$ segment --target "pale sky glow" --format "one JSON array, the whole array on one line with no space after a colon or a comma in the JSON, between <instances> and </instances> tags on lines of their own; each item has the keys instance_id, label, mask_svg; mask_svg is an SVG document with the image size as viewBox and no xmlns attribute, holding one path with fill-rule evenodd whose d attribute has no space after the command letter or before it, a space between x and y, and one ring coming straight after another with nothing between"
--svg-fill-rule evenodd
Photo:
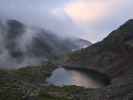
<instances>
[{"instance_id":1,"label":"pale sky glow","mask_svg":"<svg viewBox=\"0 0 133 100\"><path fill-rule=\"evenodd\" d=\"M75 2L67 5L66 6L64 9L64 10L75 22L81 24L79 23L83 24L87 22L93 23L94 22L99 19L105 15L106 12L107 14L105 7L103 6L106 6L102 4L104 3L93 1L95 2L88 3L90 2L82 1L77 1L79 2Z\"/></svg>"},{"instance_id":2,"label":"pale sky glow","mask_svg":"<svg viewBox=\"0 0 133 100\"><path fill-rule=\"evenodd\" d=\"M133 0L54 0L5 0L0 0L0 15L5 17L6 16L9 18L16 18L31 24L40 25L59 34L60 35L67 36L65 35L81 37L88 40L92 42L101 41L106 35L107 37L108 33L115 29L120 25L126 21L131 18L133 18Z\"/></svg>"}]
</instances>

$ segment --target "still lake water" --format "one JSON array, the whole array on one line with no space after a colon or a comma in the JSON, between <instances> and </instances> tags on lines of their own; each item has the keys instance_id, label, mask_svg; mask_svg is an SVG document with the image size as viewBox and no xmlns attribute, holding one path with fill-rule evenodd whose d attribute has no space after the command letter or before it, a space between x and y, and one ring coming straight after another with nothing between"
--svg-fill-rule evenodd
<instances>
[{"instance_id":1,"label":"still lake water","mask_svg":"<svg viewBox=\"0 0 133 100\"><path fill-rule=\"evenodd\" d=\"M62 68L57 68L57 69L53 71L52 75L47 79L47 82L52 85L59 86L68 86L72 85L79 86L87 88L100 88L104 86L104 84L100 81L95 78L91 77L94 75L90 75L87 73L82 72L84 71L74 70L70 70Z\"/></svg>"}]
</instances>

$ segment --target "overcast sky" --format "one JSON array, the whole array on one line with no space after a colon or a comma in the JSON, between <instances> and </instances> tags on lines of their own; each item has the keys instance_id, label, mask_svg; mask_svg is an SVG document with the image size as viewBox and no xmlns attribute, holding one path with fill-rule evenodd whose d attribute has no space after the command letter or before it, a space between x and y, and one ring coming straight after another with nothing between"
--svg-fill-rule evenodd
<instances>
[{"instance_id":1,"label":"overcast sky","mask_svg":"<svg viewBox=\"0 0 133 100\"><path fill-rule=\"evenodd\" d=\"M0 0L0 18L17 19L32 25L40 26L55 32L56 33L63 36L69 35L70 36L76 36L84 38L92 42L100 41L102 39L106 36L108 35L108 33L115 29L120 25L126 21L131 18L133 18L133 0Z\"/></svg>"}]
</instances>

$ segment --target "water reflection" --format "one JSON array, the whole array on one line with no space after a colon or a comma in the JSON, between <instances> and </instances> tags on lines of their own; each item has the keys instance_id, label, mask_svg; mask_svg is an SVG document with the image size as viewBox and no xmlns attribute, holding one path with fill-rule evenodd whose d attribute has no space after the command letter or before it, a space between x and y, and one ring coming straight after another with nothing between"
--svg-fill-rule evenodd
<instances>
[{"instance_id":1,"label":"water reflection","mask_svg":"<svg viewBox=\"0 0 133 100\"><path fill-rule=\"evenodd\" d=\"M103 84L97 80L93 79L92 77L85 73L80 71L74 70L70 70L62 68L57 68L47 80L48 83L51 84L58 86L71 85L81 86L87 88L98 88L103 86Z\"/></svg>"}]
</instances>

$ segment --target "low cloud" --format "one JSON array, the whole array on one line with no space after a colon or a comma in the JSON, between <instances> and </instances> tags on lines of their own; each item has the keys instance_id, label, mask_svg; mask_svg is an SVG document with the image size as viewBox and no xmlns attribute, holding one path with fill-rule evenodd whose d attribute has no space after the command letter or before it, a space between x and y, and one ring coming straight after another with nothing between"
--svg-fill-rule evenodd
<instances>
[{"instance_id":1,"label":"low cloud","mask_svg":"<svg viewBox=\"0 0 133 100\"><path fill-rule=\"evenodd\" d=\"M133 1L131 0L59 0L57 1L47 0L0 0L0 18L17 19L27 24L34 25L48 29L59 35L66 36L75 36L84 38L91 41L91 42L95 42L100 40L104 38L110 32L116 28L121 24L127 20L131 18L133 18L133 5L132 7Z\"/></svg>"}]
</instances>

